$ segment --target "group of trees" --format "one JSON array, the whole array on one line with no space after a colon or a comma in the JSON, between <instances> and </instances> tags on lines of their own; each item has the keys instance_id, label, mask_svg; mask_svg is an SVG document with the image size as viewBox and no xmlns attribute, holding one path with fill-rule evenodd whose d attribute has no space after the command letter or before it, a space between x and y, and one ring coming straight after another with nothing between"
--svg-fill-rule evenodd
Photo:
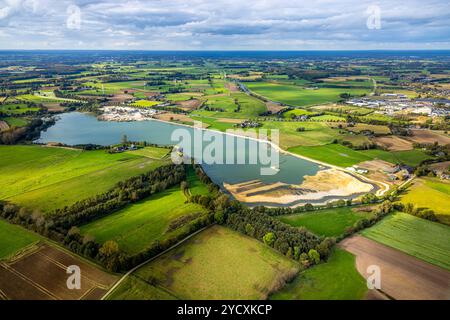
<instances>
[{"instance_id":1,"label":"group of trees","mask_svg":"<svg viewBox=\"0 0 450 320\"><path fill-rule=\"evenodd\" d=\"M395 207L390 200L386 200L380 205L372 211L372 215L370 217L362 219L356 222L355 222L353 226L347 228L344 233L335 240L340 241L345 238L355 233L372 226L381 220L395 209Z\"/></svg>"},{"instance_id":2,"label":"group of trees","mask_svg":"<svg viewBox=\"0 0 450 320\"><path fill-rule=\"evenodd\" d=\"M192 222L186 230L175 237L161 242L152 243L146 250L134 256L130 256L121 251L116 243L109 241L102 245L96 242L94 238L87 235L81 236L77 226L94 220L118 210L131 203L138 201L155 193L163 191L167 188L181 183L186 177L186 171L184 165L168 165L157 168L153 171L140 175L118 183L109 192L78 202L71 206L56 210L46 217L36 211L31 211L23 207L21 208L16 205L0 202L0 216L12 222L23 226L62 244L75 252L97 260L111 271L127 270L173 245L192 232L213 222L213 215L207 215Z\"/></svg>"},{"instance_id":3,"label":"group of trees","mask_svg":"<svg viewBox=\"0 0 450 320\"><path fill-rule=\"evenodd\" d=\"M435 222L438 221L434 211L430 209L426 208L421 208L415 207L413 203L408 203L404 204L400 202L399 202L395 204L395 208L399 211L410 214L417 217Z\"/></svg>"},{"instance_id":4,"label":"group of trees","mask_svg":"<svg viewBox=\"0 0 450 320\"><path fill-rule=\"evenodd\" d=\"M305 265L319 263L321 259L326 260L334 243L334 239L330 238L323 239L303 228L296 228L285 224L267 214L266 210L271 210L263 207L248 208L236 201L230 201L229 206L222 211L223 215L221 220L227 226L233 229L256 239L273 248L289 258L300 261Z\"/></svg>"},{"instance_id":5,"label":"group of trees","mask_svg":"<svg viewBox=\"0 0 450 320\"><path fill-rule=\"evenodd\" d=\"M136 202L168 188L181 183L186 177L184 165L176 165L172 164L170 165L162 166L150 172L117 183L115 187L106 193L77 202L71 206L60 209L56 209L53 213L54 221L56 227L68 230L70 227L86 223L122 208L126 205L130 203Z\"/></svg>"}]
</instances>

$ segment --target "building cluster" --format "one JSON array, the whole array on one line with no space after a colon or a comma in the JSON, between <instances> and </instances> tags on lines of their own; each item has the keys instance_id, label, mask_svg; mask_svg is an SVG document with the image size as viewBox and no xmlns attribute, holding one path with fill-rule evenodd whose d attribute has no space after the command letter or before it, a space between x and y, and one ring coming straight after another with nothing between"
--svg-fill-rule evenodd
<instances>
[{"instance_id":1,"label":"building cluster","mask_svg":"<svg viewBox=\"0 0 450 320\"><path fill-rule=\"evenodd\" d=\"M386 93L378 97L364 97L350 100L345 103L353 106L377 109L377 112L384 114L391 115L398 113L404 113L422 115L420 114L426 115L431 117L446 116L450 115L450 100L430 99L421 99L411 100L405 94Z\"/></svg>"}]
</instances>

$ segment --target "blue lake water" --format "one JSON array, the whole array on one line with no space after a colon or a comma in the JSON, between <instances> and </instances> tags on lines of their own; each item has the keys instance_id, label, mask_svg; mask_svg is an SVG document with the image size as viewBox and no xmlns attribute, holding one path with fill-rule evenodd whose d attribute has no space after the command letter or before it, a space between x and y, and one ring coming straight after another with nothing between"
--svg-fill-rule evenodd
<instances>
[{"instance_id":1,"label":"blue lake water","mask_svg":"<svg viewBox=\"0 0 450 320\"><path fill-rule=\"evenodd\" d=\"M180 139L173 140L172 136L175 130L182 129L175 132L187 133L194 138L194 132L210 135L211 141L220 140L225 137L224 133L201 130L195 130L194 128L152 120L135 122L121 122L99 121L94 115L76 112L60 114L56 124L46 130L36 142L38 143L59 142L67 145L94 144L106 146L120 143L123 135L127 135L129 141L146 141L150 143L161 145L179 145ZM304 175L315 175L320 169L318 164L270 149L269 150L279 156L279 171L273 171L274 175L261 175L261 168L269 169L274 166L266 163L262 163L260 158L256 163L249 164L251 154L257 154L261 147L267 143L254 141L241 137L235 137L227 136L228 141L233 141L232 145L224 142L222 149L225 157L234 155L234 164L202 164L206 172L214 182L220 185L224 183L238 183L257 179L267 183L282 182L290 184L302 184ZM198 160L197 155L202 155L205 148L212 145L209 141L202 144L191 143L191 147L183 150L186 155L192 156ZM237 154L245 154L245 164L236 164Z\"/></svg>"}]
</instances>

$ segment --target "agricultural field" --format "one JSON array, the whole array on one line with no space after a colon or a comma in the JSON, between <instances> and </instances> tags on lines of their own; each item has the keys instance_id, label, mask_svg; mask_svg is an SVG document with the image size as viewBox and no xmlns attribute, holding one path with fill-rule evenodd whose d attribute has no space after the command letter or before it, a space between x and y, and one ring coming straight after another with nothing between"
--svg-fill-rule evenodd
<instances>
[{"instance_id":1,"label":"agricultural field","mask_svg":"<svg viewBox=\"0 0 450 320\"><path fill-rule=\"evenodd\" d=\"M143 100L139 100L130 105L133 106L143 108L150 108L158 105L162 103L158 101Z\"/></svg>"},{"instance_id":2,"label":"agricultural field","mask_svg":"<svg viewBox=\"0 0 450 320\"><path fill-rule=\"evenodd\" d=\"M280 133L280 148L287 149L298 146L315 146L328 144L333 142L334 140L344 136L345 135L340 134L338 130L334 129L326 122L292 122L270 121L264 121L262 128L267 129L278 129ZM305 130L301 132L297 131L299 127Z\"/></svg>"},{"instance_id":3,"label":"agricultural field","mask_svg":"<svg viewBox=\"0 0 450 320\"><path fill-rule=\"evenodd\" d=\"M2 118L2 121L4 121L11 127L22 127L27 125L28 123L28 121L26 119L14 117L5 117L7 118Z\"/></svg>"},{"instance_id":4,"label":"agricultural field","mask_svg":"<svg viewBox=\"0 0 450 320\"><path fill-rule=\"evenodd\" d=\"M310 106L320 104L337 102L341 99L340 94L344 93L348 93L355 96L365 95L371 91L367 89L356 88L324 88L314 89L292 85L264 82L252 82L245 84L249 89L257 94L272 100L290 105L299 106Z\"/></svg>"},{"instance_id":5,"label":"agricultural field","mask_svg":"<svg viewBox=\"0 0 450 320\"><path fill-rule=\"evenodd\" d=\"M255 98L242 93L233 93L229 95L214 95L202 97L206 101L202 110L195 111L195 115L217 118L245 119L254 118L267 111L265 104L261 101ZM208 107L211 111L207 110Z\"/></svg>"},{"instance_id":6,"label":"agricultural field","mask_svg":"<svg viewBox=\"0 0 450 320\"><path fill-rule=\"evenodd\" d=\"M159 160L165 158L171 152L170 148L150 147L146 146L148 147L141 148L137 150L129 151L126 152L129 153L129 154L143 156L148 158L153 159Z\"/></svg>"},{"instance_id":7,"label":"agricultural field","mask_svg":"<svg viewBox=\"0 0 450 320\"><path fill-rule=\"evenodd\" d=\"M337 237L345 232L346 228L351 227L358 221L365 218L369 218L372 214L369 212L364 211L363 207L358 208L350 207L343 207L339 208L327 209L317 211L297 214L276 217L285 223L295 227L304 227L307 229L320 236Z\"/></svg>"},{"instance_id":8,"label":"agricultural field","mask_svg":"<svg viewBox=\"0 0 450 320\"><path fill-rule=\"evenodd\" d=\"M291 148L290 147L289 151L303 156L323 162L342 167L350 167L364 161L372 160L371 157L360 152L338 144L327 144L329 145L306 147L302 146Z\"/></svg>"},{"instance_id":9,"label":"agricultural field","mask_svg":"<svg viewBox=\"0 0 450 320\"><path fill-rule=\"evenodd\" d=\"M420 208L427 208L433 210L440 221L449 225L450 225L450 183L436 178L423 177L419 179L415 179L404 195L400 196L403 203L411 203Z\"/></svg>"},{"instance_id":10,"label":"agricultural field","mask_svg":"<svg viewBox=\"0 0 450 320\"><path fill-rule=\"evenodd\" d=\"M406 253L420 259L445 269L450 270L450 257L448 254L450 251L450 227L439 223L433 222L403 213L395 213L384 219L374 226L361 232L363 236Z\"/></svg>"},{"instance_id":11,"label":"agricultural field","mask_svg":"<svg viewBox=\"0 0 450 320\"><path fill-rule=\"evenodd\" d=\"M19 226L10 223L0 218L0 260L6 259L12 256L16 253L22 249L31 245L38 242L44 238Z\"/></svg>"},{"instance_id":12,"label":"agricultural field","mask_svg":"<svg viewBox=\"0 0 450 320\"><path fill-rule=\"evenodd\" d=\"M383 160L395 164L405 164L414 167L420 164L422 161L433 158L433 157L426 154L421 150L416 149L414 150L406 151L388 152L380 149L362 150L355 150L339 144L326 144L328 145L312 146L301 146L290 148L287 151L323 162L342 167L349 167L365 161L374 160ZM343 140L347 140L346 136Z\"/></svg>"},{"instance_id":13,"label":"agricultural field","mask_svg":"<svg viewBox=\"0 0 450 320\"><path fill-rule=\"evenodd\" d=\"M0 262L0 297L7 299L18 300L99 300L117 280L117 276L107 273L91 263L86 261L55 246L47 244L42 244L37 246L28 252L10 261ZM74 265L79 266L81 273L81 290L70 290L67 286L67 268Z\"/></svg>"},{"instance_id":14,"label":"agricultural field","mask_svg":"<svg viewBox=\"0 0 450 320\"><path fill-rule=\"evenodd\" d=\"M393 248L359 235L355 235L345 239L339 243L339 247L344 249L352 254L356 255L356 267L359 273L365 278L373 274L368 267L376 265L381 269L381 287L382 293L375 290L370 290L366 296L367 299L389 299L388 297L398 300L447 300L450 286L450 272L440 267L436 266Z\"/></svg>"},{"instance_id":15,"label":"agricultural field","mask_svg":"<svg viewBox=\"0 0 450 320\"><path fill-rule=\"evenodd\" d=\"M355 256L341 249L335 249L326 263L323 263L301 272L295 279L295 280L287 285L281 290L270 296L270 299L277 300L358 300L363 299L368 289L367 288L366 282L356 269L355 260Z\"/></svg>"},{"instance_id":16,"label":"agricultural field","mask_svg":"<svg viewBox=\"0 0 450 320\"><path fill-rule=\"evenodd\" d=\"M406 151L399 151L389 152L377 149L370 150L359 151L366 156L376 159L382 160L396 164L400 164L402 163L414 167L419 165L423 161L434 157L429 155L424 152L424 151L417 149Z\"/></svg>"},{"instance_id":17,"label":"agricultural field","mask_svg":"<svg viewBox=\"0 0 450 320\"><path fill-rule=\"evenodd\" d=\"M151 297L170 294L170 296L180 299L265 299L272 291L282 287L285 281L295 276L299 268L297 263L287 258L256 240L220 226L213 226L193 237L186 242L139 269L133 275L134 277L140 279L147 284L145 288L141 285L137 288L133 288L133 277L128 283L122 284L110 297L117 299L139 299L141 294ZM122 285L132 289L126 291L121 289Z\"/></svg>"},{"instance_id":18,"label":"agricultural field","mask_svg":"<svg viewBox=\"0 0 450 320\"><path fill-rule=\"evenodd\" d=\"M141 202L133 204L121 210L100 219L79 227L83 235L87 234L95 237L96 241L103 243L109 240L113 240L118 243L120 249L130 254L136 254L147 248L155 241L160 241L173 236L185 230L186 224L174 227L170 225L183 217L189 217L188 221L192 221L202 216L208 212L199 205L191 203L186 203L186 197L179 186L172 188L151 196ZM199 182L194 173L190 172L188 176L189 189L191 194L203 194L208 191L201 182Z\"/></svg>"},{"instance_id":19,"label":"agricultural field","mask_svg":"<svg viewBox=\"0 0 450 320\"><path fill-rule=\"evenodd\" d=\"M142 156L124 153L120 154L109 154L102 150L98 151L83 151L74 149L34 146L0 146L0 166L2 170L2 178L0 182L0 199L7 200L44 213L48 213L55 209L72 204L79 200L104 192L113 187L118 182L139 174L150 171L165 163L166 160L154 160Z\"/></svg>"},{"instance_id":20,"label":"agricultural field","mask_svg":"<svg viewBox=\"0 0 450 320\"><path fill-rule=\"evenodd\" d=\"M302 115L309 116L315 113L314 112L304 109L296 108L298 109L293 109L283 113L283 118L290 119L297 117L304 116Z\"/></svg>"},{"instance_id":21,"label":"agricultural field","mask_svg":"<svg viewBox=\"0 0 450 320\"><path fill-rule=\"evenodd\" d=\"M8 115L21 115L25 113L28 113L37 112L41 109L38 107L31 107L26 104L22 104L18 103L20 104L8 104L0 105L0 112L4 113Z\"/></svg>"}]
</instances>

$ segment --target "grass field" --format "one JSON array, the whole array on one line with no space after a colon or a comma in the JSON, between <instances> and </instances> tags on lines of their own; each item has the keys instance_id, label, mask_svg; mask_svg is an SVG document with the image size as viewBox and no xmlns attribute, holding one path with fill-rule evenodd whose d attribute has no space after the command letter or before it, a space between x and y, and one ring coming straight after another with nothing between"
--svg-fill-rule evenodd
<instances>
[{"instance_id":1,"label":"grass field","mask_svg":"<svg viewBox=\"0 0 450 320\"><path fill-rule=\"evenodd\" d=\"M308 116L312 114L314 114L314 112L304 109L292 109L294 110L290 110L284 113L283 114L283 118L290 119L301 116L305 115Z\"/></svg>"},{"instance_id":2,"label":"grass field","mask_svg":"<svg viewBox=\"0 0 450 320\"><path fill-rule=\"evenodd\" d=\"M226 228L218 226L213 226L190 239L182 245L174 249L136 271L133 275L154 285L148 287L149 295L155 295L155 286L180 299L264 299L272 289L283 284L285 278L296 274L298 266L294 261L290 260L258 241ZM147 292L141 287L135 290L139 296L129 295L124 296L130 299L136 299ZM124 291L119 286L118 292ZM116 295L114 291L112 298Z\"/></svg>"},{"instance_id":3,"label":"grass field","mask_svg":"<svg viewBox=\"0 0 450 320\"><path fill-rule=\"evenodd\" d=\"M184 225L174 230L169 230L170 223L174 220L183 216L194 215L202 216L207 211L199 205L191 203L186 203L186 198L180 187L177 186L152 196L138 203L129 206L117 212L83 226L80 227L81 233L91 235L95 237L96 241L102 243L109 240L115 240L119 245L120 249L130 254L136 254L148 247L156 240L162 240L173 236L184 230ZM203 194L207 191L203 184L199 182L193 171L188 177L190 192L193 194Z\"/></svg>"},{"instance_id":4,"label":"grass field","mask_svg":"<svg viewBox=\"0 0 450 320\"><path fill-rule=\"evenodd\" d=\"M47 213L52 210L69 205L77 201L106 191L120 181L142 173L150 171L163 164L166 160L153 160L146 157L124 153L120 154L109 154L104 151L84 151L71 149L55 148L36 146L0 146L0 167L2 171L2 179L0 179L0 199L5 199L21 205Z\"/></svg>"},{"instance_id":5,"label":"grass field","mask_svg":"<svg viewBox=\"0 0 450 320\"><path fill-rule=\"evenodd\" d=\"M281 221L295 227L304 227L320 236L336 237L344 233L346 228L352 226L361 219L370 217L372 213L364 212L359 212L350 207L344 207L340 208L337 208L321 210L314 212L304 213L291 215L281 216L278 217Z\"/></svg>"},{"instance_id":6,"label":"grass field","mask_svg":"<svg viewBox=\"0 0 450 320\"><path fill-rule=\"evenodd\" d=\"M349 167L357 164L361 162L371 160L371 157L360 152L338 144L328 144L330 145L307 147L301 146L288 149L289 151L309 158L317 160L334 165L342 167Z\"/></svg>"},{"instance_id":7,"label":"grass field","mask_svg":"<svg viewBox=\"0 0 450 320\"><path fill-rule=\"evenodd\" d=\"M267 110L265 104L261 101L244 93L231 93L227 95L214 95L202 97L208 101L204 105L213 109L213 111L203 110L205 109L195 111L195 115L217 118L247 119L256 117ZM240 106L239 111L235 101L237 101Z\"/></svg>"},{"instance_id":8,"label":"grass field","mask_svg":"<svg viewBox=\"0 0 450 320\"><path fill-rule=\"evenodd\" d=\"M3 121L7 122L9 126L22 127L27 125L28 123L28 121L24 119L20 118L12 117L5 117L7 118L2 118Z\"/></svg>"},{"instance_id":9,"label":"grass field","mask_svg":"<svg viewBox=\"0 0 450 320\"><path fill-rule=\"evenodd\" d=\"M145 147L140 149L132 151L128 151L127 153L135 155L138 155L153 159L161 159L168 155L171 151L171 149L162 148L156 147Z\"/></svg>"},{"instance_id":10,"label":"grass field","mask_svg":"<svg viewBox=\"0 0 450 320\"><path fill-rule=\"evenodd\" d=\"M450 225L450 183L442 181L436 178L432 178L424 177L425 178L416 179L411 187L409 187L407 193L401 196L401 201L404 203L413 203L416 207L423 208L428 208L433 210L437 216L438 219L442 222Z\"/></svg>"},{"instance_id":11,"label":"grass field","mask_svg":"<svg viewBox=\"0 0 450 320\"><path fill-rule=\"evenodd\" d=\"M280 147L286 149L298 146L313 146L329 144L335 139L343 137L338 130L333 129L325 122L291 122L269 121L265 121L263 124L263 128L268 129L278 129L280 133ZM305 130L301 132L296 131L300 127L304 128Z\"/></svg>"},{"instance_id":12,"label":"grass field","mask_svg":"<svg viewBox=\"0 0 450 320\"><path fill-rule=\"evenodd\" d=\"M371 150L360 151L361 153L374 159L382 160L396 164L404 163L405 164L414 167L418 165L423 161L433 157L428 155L421 150L416 149L407 151L402 151L388 152L383 150L375 149Z\"/></svg>"},{"instance_id":13,"label":"grass field","mask_svg":"<svg viewBox=\"0 0 450 320\"><path fill-rule=\"evenodd\" d=\"M6 104L4 105L0 105L0 112L4 113L8 115L20 115L29 112L36 112L40 110L40 108L38 107L30 107L26 104Z\"/></svg>"},{"instance_id":14,"label":"grass field","mask_svg":"<svg viewBox=\"0 0 450 320\"><path fill-rule=\"evenodd\" d=\"M362 231L362 235L368 238L399 250L418 258L446 269L450 271L450 227L445 225L418 218L404 213L396 213L384 219L373 227Z\"/></svg>"},{"instance_id":15,"label":"grass field","mask_svg":"<svg viewBox=\"0 0 450 320\"><path fill-rule=\"evenodd\" d=\"M313 267L300 273L294 281L270 297L272 300L358 300L362 299L367 291L366 282L356 269L355 262L355 258L352 254L340 249L335 249L327 262Z\"/></svg>"},{"instance_id":16,"label":"grass field","mask_svg":"<svg viewBox=\"0 0 450 320\"><path fill-rule=\"evenodd\" d=\"M281 84L265 82L250 82L245 85L252 91L271 100L284 103L289 105L300 106L308 106L318 104L336 102L340 100L340 93L348 93L357 96L369 93L370 90L362 88L321 88L316 90L306 89L304 87L286 84Z\"/></svg>"},{"instance_id":17,"label":"grass field","mask_svg":"<svg viewBox=\"0 0 450 320\"><path fill-rule=\"evenodd\" d=\"M145 281L139 277L134 275L130 275L116 290L114 290L112 294L108 296L107 300L172 300L177 299L172 294L168 292L163 288L155 286Z\"/></svg>"},{"instance_id":18,"label":"grass field","mask_svg":"<svg viewBox=\"0 0 450 320\"><path fill-rule=\"evenodd\" d=\"M400 151L390 152L378 149L366 150L355 150L339 144L326 144L328 145L310 146L299 146L287 149L291 152L313 159L341 167L347 167L355 165L361 162L377 159L382 160L396 164L401 164L401 163L415 167L425 160L432 157L420 150ZM343 140L348 139L344 137Z\"/></svg>"},{"instance_id":19,"label":"grass field","mask_svg":"<svg viewBox=\"0 0 450 320\"><path fill-rule=\"evenodd\" d=\"M19 226L11 224L1 219L0 220L0 260L5 259L13 255L18 251L42 239L41 237L34 233L30 232Z\"/></svg>"}]
</instances>

